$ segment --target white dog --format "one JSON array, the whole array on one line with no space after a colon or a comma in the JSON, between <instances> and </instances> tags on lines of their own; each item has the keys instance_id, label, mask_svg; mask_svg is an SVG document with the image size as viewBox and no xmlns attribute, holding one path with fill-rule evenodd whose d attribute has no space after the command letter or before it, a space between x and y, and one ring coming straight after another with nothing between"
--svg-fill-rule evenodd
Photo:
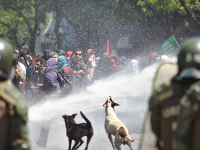
<instances>
[{"instance_id":1,"label":"white dog","mask_svg":"<svg viewBox=\"0 0 200 150\"><path fill-rule=\"evenodd\" d=\"M105 129L109 139L112 145L114 150L116 150L116 147L118 150L122 150L121 149L120 145L123 143L123 144L127 144L130 148L132 150L133 150L132 143L133 141L134 143L134 138L133 138L128 134L128 130L125 126L119 119L116 115L114 111L114 106L119 106L119 104L115 103L110 96L107 101L104 103L103 107L105 107L106 118L105 119ZM110 135L114 135L115 137L114 143L113 144L112 136Z\"/></svg>"}]
</instances>

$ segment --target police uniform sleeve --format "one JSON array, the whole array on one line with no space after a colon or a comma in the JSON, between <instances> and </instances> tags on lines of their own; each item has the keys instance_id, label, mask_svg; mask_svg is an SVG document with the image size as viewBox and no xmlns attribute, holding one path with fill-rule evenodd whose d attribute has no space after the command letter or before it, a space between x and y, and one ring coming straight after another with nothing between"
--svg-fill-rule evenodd
<instances>
[{"instance_id":1,"label":"police uniform sleeve","mask_svg":"<svg viewBox=\"0 0 200 150\"><path fill-rule=\"evenodd\" d=\"M188 150L192 149L192 134L194 133L193 130L193 124L196 117L197 119L197 117L199 113L199 109L200 91L200 86L195 84L196 85L192 86L182 98L180 102L180 110L177 121L177 127L175 132L174 141L175 148L178 150Z\"/></svg>"},{"instance_id":2,"label":"police uniform sleeve","mask_svg":"<svg viewBox=\"0 0 200 150\"><path fill-rule=\"evenodd\" d=\"M30 144L28 138L27 118L27 107L23 98L19 90L17 89L12 85L6 87L5 92L16 101L16 103L13 107L11 104L10 109L10 120L11 124L10 137L11 137L9 142L11 143L9 144L12 150L29 150L30 148Z\"/></svg>"}]
</instances>

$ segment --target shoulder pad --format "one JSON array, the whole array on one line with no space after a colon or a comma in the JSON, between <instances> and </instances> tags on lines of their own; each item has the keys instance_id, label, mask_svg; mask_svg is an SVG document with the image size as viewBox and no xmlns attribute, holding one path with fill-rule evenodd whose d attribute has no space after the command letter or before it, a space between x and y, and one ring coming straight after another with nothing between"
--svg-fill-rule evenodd
<instances>
[{"instance_id":1,"label":"shoulder pad","mask_svg":"<svg viewBox=\"0 0 200 150\"><path fill-rule=\"evenodd\" d=\"M159 104L159 103L164 101L169 98L173 95L173 89L171 81L167 81L159 87L157 88L153 91L153 95L152 97L154 100L154 104L157 104L155 105Z\"/></svg>"},{"instance_id":2,"label":"shoulder pad","mask_svg":"<svg viewBox=\"0 0 200 150\"><path fill-rule=\"evenodd\" d=\"M6 102L10 104L15 105L16 103L15 99L13 99L9 94L8 95L9 91L13 89L8 87L11 85L12 85L12 84L11 80L6 80L8 81L0 82L0 95ZM7 90L8 92L8 93L6 92Z\"/></svg>"},{"instance_id":3,"label":"shoulder pad","mask_svg":"<svg viewBox=\"0 0 200 150\"><path fill-rule=\"evenodd\" d=\"M155 89L159 87L167 80L171 80L173 77L174 76L176 75L178 71L177 71L178 69L177 64L169 62L165 62L163 63L158 67L154 80L153 84L153 88ZM168 71L169 69L170 71L170 72Z\"/></svg>"},{"instance_id":4,"label":"shoulder pad","mask_svg":"<svg viewBox=\"0 0 200 150\"><path fill-rule=\"evenodd\" d=\"M17 101L17 100L22 98L23 99L21 92L12 84L7 84L6 89L5 87L5 92L15 100Z\"/></svg>"}]
</instances>

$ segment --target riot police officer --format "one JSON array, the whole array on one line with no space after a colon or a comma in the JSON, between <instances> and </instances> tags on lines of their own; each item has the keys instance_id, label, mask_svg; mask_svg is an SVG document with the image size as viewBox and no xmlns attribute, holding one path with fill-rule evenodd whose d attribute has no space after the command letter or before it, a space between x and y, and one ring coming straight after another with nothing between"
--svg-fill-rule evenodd
<instances>
[{"instance_id":1,"label":"riot police officer","mask_svg":"<svg viewBox=\"0 0 200 150\"><path fill-rule=\"evenodd\" d=\"M199 150L200 148L200 141L199 143L200 135L200 111L199 107L200 101L200 81L199 81L191 85L189 89L183 97L180 102L180 109L178 117L177 126L175 133L174 140L175 149L178 150ZM196 78L200 79L200 38L192 38L186 42L180 55L182 66L182 67L185 66L193 68L193 73L196 77Z\"/></svg>"},{"instance_id":2,"label":"riot police officer","mask_svg":"<svg viewBox=\"0 0 200 150\"><path fill-rule=\"evenodd\" d=\"M176 75L169 80L165 80L164 84L159 86L154 89L149 102L149 109L151 113L151 118L150 116L152 130L155 134L157 139L155 145L161 150L171 150L176 147L173 141L173 135L176 129L177 121L177 116L179 113L179 103L181 99L191 85L198 81L200 76L200 73L196 64L193 60L194 60L200 63L199 57L195 55L198 51L200 57L200 41L199 39L192 39L185 42L182 46L178 55L178 71ZM200 64L199 67L200 69Z\"/></svg>"},{"instance_id":3,"label":"riot police officer","mask_svg":"<svg viewBox=\"0 0 200 150\"><path fill-rule=\"evenodd\" d=\"M23 99L21 92L12 84L11 80L14 76L15 65L14 62L15 57L13 49L10 43L5 40L1 38L0 39L0 149L3 150L29 150L30 146L28 138L28 131L26 123L27 121L27 108L24 100Z\"/></svg>"}]
</instances>

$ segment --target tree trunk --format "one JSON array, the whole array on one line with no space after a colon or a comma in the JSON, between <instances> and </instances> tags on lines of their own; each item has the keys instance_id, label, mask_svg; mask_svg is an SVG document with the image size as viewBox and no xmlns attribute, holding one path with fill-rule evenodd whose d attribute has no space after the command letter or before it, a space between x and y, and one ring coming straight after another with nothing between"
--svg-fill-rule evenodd
<instances>
[{"instance_id":1,"label":"tree trunk","mask_svg":"<svg viewBox=\"0 0 200 150\"><path fill-rule=\"evenodd\" d=\"M56 36L57 45L58 49L61 49L62 47L62 35L59 31L59 27L61 20L61 16L59 11L56 11L56 17L55 18L56 20L54 32ZM57 8L56 10L58 10Z\"/></svg>"},{"instance_id":2,"label":"tree trunk","mask_svg":"<svg viewBox=\"0 0 200 150\"><path fill-rule=\"evenodd\" d=\"M35 46L37 33L39 22L39 16L38 12L39 10L38 1L36 0L34 4L35 6L35 19L34 17L35 22L33 30L29 31L31 36L30 41L30 49L31 53L35 52Z\"/></svg>"},{"instance_id":3,"label":"tree trunk","mask_svg":"<svg viewBox=\"0 0 200 150\"><path fill-rule=\"evenodd\" d=\"M197 18L195 14L186 4L184 0L179 0L179 1L183 7L184 7L186 12L190 15L197 24L200 25L200 22Z\"/></svg>"}]
</instances>

